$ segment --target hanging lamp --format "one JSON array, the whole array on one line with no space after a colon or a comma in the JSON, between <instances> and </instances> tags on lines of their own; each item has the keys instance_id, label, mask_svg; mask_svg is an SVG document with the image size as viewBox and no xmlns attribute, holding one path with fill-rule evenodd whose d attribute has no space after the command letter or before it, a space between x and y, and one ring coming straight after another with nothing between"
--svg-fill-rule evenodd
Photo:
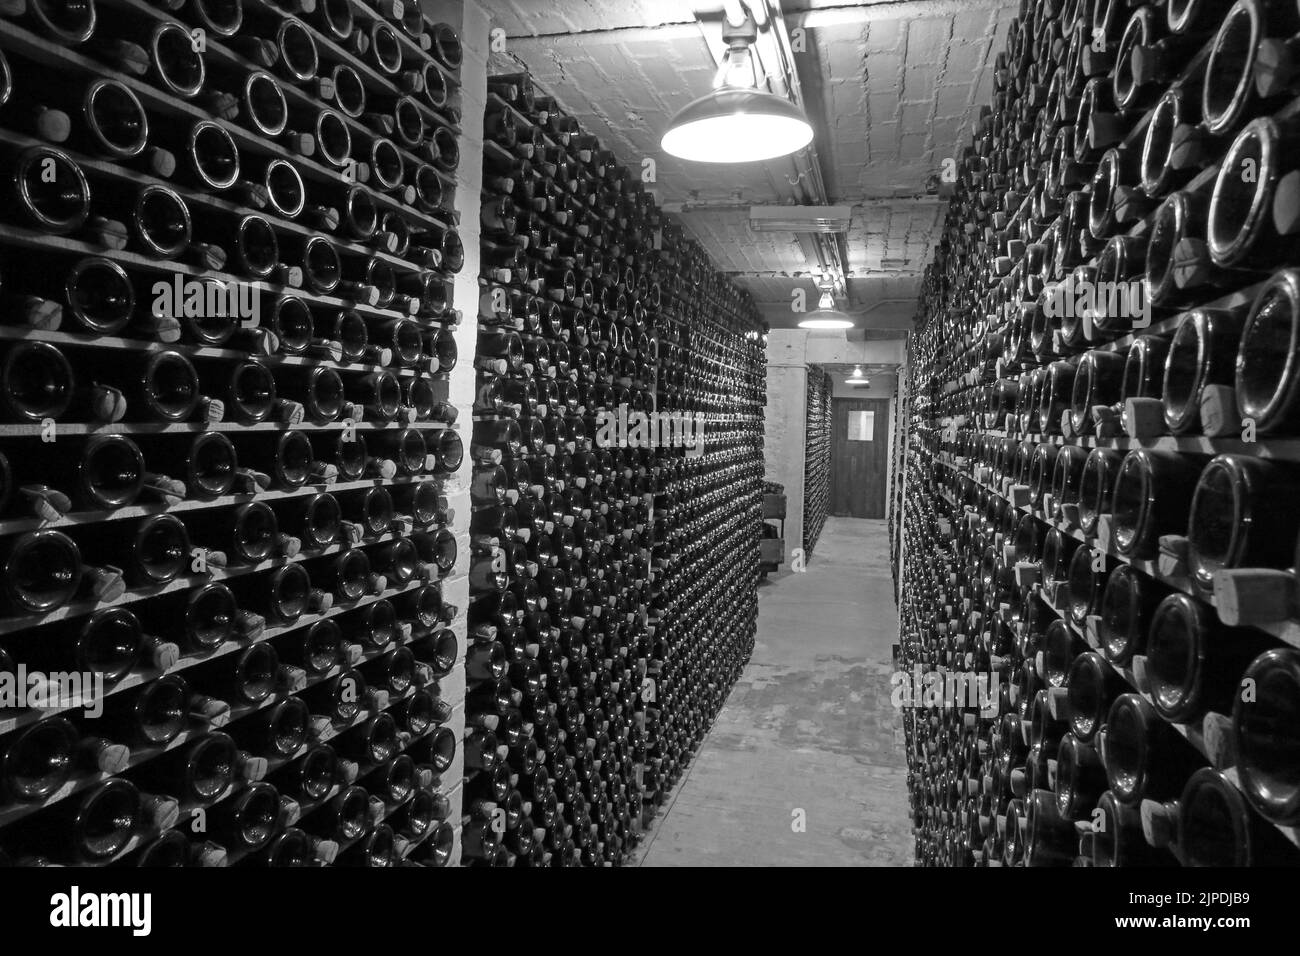
<instances>
[{"instance_id":1,"label":"hanging lamp","mask_svg":"<svg viewBox=\"0 0 1300 956\"><path fill-rule=\"evenodd\" d=\"M660 146L670 155L693 162L712 163L747 163L772 159L791 154L807 146L813 140L813 128L798 105L783 97L758 89L758 72L750 46L758 36L754 18L745 9L742 23L734 24L730 14L724 17L723 39L728 46L709 93L693 101L676 113L662 137Z\"/></svg>"}]
</instances>

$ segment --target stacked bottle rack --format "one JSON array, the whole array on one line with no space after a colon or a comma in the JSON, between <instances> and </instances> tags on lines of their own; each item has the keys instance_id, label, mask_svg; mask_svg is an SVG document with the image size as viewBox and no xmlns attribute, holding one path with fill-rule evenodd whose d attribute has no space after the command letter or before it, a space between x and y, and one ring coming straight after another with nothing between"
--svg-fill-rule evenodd
<instances>
[{"instance_id":1,"label":"stacked bottle rack","mask_svg":"<svg viewBox=\"0 0 1300 956\"><path fill-rule=\"evenodd\" d=\"M702 250L662 217L640 181L522 74L491 77L485 125L482 266L474 420L467 712L463 859L474 866L616 865L629 859L644 827L682 773L752 650L756 623L765 368L760 323L748 297L714 271ZM690 420L696 444L680 448L665 431L651 448L635 420L651 413Z\"/></svg>"},{"instance_id":2,"label":"stacked bottle rack","mask_svg":"<svg viewBox=\"0 0 1300 956\"><path fill-rule=\"evenodd\" d=\"M0 152L6 175L0 257L6 320L0 326L0 561L0 682L28 691L0 716L0 858L26 865L445 865L452 856L459 813L458 735L441 725L463 701L440 695L440 679L458 688L464 623L441 589L453 579L458 549L444 487L465 456L446 382L459 354L450 282L464 260L451 201L459 152L459 37L403 2L15 0L0 5ZM92 674L88 701L66 675Z\"/></svg>"},{"instance_id":3,"label":"stacked bottle rack","mask_svg":"<svg viewBox=\"0 0 1300 956\"><path fill-rule=\"evenodd\" d=\"M1296 595L1297 481L1295 329L1300 328L1295 210L1297 85L1289 54L1300 27L1295 4L1186 2L1152 6L1046 0L1024 3L995 70L995 100L957 164L960 174L934 264L928 270L909 360L916 376L906 483L902 653L903 666L992 675L997 686L986 709L964 700L906 712L918 857L923 863L959 865L1250 865L1300 862L1300 790L1295 787L1300 658Z\"/></svg>"},{"instance_id":4,"label":"stacked bottle rack","mask_svg":"<svg viewBox=\"0 0 1300 956\"><path fill-rule=\"evenodd\" d=\"M890 546L890 563L896 604L899 599L900 576L902 553L902 519L904 511L904 477L907 469L909 391L907 370L905 366L899 369L892 406L898 411L894 414L891 450L892 456L889 472L889 493L887 513L887 522Z\"/></svg>"},{"instance_id":5,"label":"stacked bottle rack","mask_svg":"<svg viewBox=\"0 0 1300 956\"><path fill-rule=\"evenodd\" d=\"M803 522L803 548L805 560L811 557L828 514L831 476L832 384L830 376L821 365L809 365L807 371Z\"/></svg>"}]
</instances>

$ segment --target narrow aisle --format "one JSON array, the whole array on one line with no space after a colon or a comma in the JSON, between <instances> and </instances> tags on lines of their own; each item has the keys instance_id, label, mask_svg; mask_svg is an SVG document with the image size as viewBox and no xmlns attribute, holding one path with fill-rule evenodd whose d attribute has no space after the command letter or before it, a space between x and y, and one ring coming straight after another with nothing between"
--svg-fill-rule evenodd
<instances>
[{"instance_id":1,"label":"narrow aisle","mask_svg":"<svg viewBox=\"0 0 1300 956\"><path fill-rule=\"evenodd\" d=\"M861 866L911 865L913 858L900 713L890 703L891 647L897 638L897 618L891 591L886 523L879 520L829 518L806 573L772 575L760 589L760 612L756 650L667 809L650 830L642 866L808 865ZM797 811L802 809L807 830L796 833Z\"/></svg>"}]
</instances>

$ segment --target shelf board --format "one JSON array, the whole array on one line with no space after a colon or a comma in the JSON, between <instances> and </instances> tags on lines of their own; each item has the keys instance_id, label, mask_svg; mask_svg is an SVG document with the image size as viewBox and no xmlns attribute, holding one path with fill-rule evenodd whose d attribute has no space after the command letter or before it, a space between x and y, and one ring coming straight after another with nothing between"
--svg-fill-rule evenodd
<instances>
[{"instance_id":1,"label":"shelf board","mask_svg":"<svg viewBox=\"0 0 1300 956\"><path fill-rule=\"evenodd\" d=\"M1124 451L1139 449L1211 455L1229 454L1263 458L1289 462L1300 462L1300 438L1265 439L1255 442L1244 442L1237 439L1192 435L1180 436L1166 435L1148 439L1136 439L1127 437L1101 438L1092 435L1065 437L1060 435L1026 434L1004 430L981 430L981 434L1040 444L1089 448L1106 448Z\"/></svg>"},{"instance_id":2,"label":"shelf board","mask_svg":"<svg viewBox=\"0 0 1300 956\"><path fill-rule=\"evenodd\" d=\"M208 583L228 581L290 565L303 563L353 550L364 550L372 546L394 541L403 536L396 533L387 533L373 538L367 538L357 545L334 544L322 549L299 553L292 557L281 557L270 559L251 565L237 565L226 568L211 568L207 574L180 576L167 583L131 587L115 601L76 600L43 614L0 617L0 636L64 620L80 618L107 608L126 606L166 595L198 588Z\"/></svg>"},{"instance_id":3,"label":"shelf board","mask_svg":"<svg viewBox=\"0 0 1300 956\"><path fill-rule=\"evenodd\" d=\"M0 519L0 537L44 529L57 529L148 517L160 514L175 514L231 507L255 501L270 503L325 493L338 495L358 490L366 490L377 487L398 488L416 484L424 480L439 481L437 477L415 478L398 477L391 480L378 479L320 484L310 484L294 490L268 490L245 494L234 494L211 499L186 499L174 504L129 505L115 510L71 512L56 521L47 522L35 517Z\"/></svg>"}]
</instances>

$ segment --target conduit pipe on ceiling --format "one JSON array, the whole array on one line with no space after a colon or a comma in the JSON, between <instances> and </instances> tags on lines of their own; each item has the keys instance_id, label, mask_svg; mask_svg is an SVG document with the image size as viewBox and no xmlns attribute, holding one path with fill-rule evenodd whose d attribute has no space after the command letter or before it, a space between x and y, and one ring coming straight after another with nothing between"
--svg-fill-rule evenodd
<instances>
[{"instance_id":1,"label":"conduit pipe on ceiling","mask_svg":"<svg viewBox=\"0 0 1300 956\"><path fill-rule=\"evenodd\" d=\"M754 15L757 23L759 15L770 21L770 28L761 31L753 51L766 77L769 91L795 103L808 115L801 88L789 34L779 0L760 0L751 0L750 8L763 7L763 13ZM784 177L791 184L797 204L824 205L829 202L815 141L788 159L794 174ZM818 234L811 237L811 243L822 274L830 277L838 295L847 294L844 262L837 237ZM738 6L740 0L726 0Z\"/></svg>"}]
</instances>

